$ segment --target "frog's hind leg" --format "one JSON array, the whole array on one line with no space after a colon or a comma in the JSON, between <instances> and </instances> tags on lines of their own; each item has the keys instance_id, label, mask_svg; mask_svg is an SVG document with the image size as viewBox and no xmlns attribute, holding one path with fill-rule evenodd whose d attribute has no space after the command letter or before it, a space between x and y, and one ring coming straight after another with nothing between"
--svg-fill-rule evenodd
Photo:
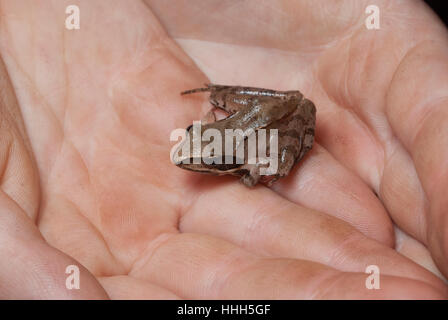
<instances>
[{"instance_id":1,"label":"frog's hind leg","mask_svg":"<svg viewBox=\"0 0 448 320\"><path fill-rule=\"evenodd\" d=\"M182 95L200 92L210 92L209 102L216 108L223 110L231 115L246 107L253 99L260 98L269 98L284 100L288 100L292 98L296 98L300 101L304 96L298 91L279 91L268 89L252 87L234 86L210 84L205 84L205 87L185 91L181 93Z\"/></svg>"},{"instance_id":2,"label":"frog's hind leg","mask_svg":"<svg viewBox=\"0 0 448 320\"><path fill-rule=\"evenodd\" d=\"M300 91L279 91L268 89L252 87L232 86L227 86L210 84L206 87L210 90L210 103L217 108L224 110L230 114L232 114L240 110L250 104L254 99L263 98L263 99L270 98L277 100L284 101L292 99L300 101L304 98Z\"/></svg>"},{"instance_id":3,"label":"frog's hind leg","mask_svg":"<svg viewBox=\"0 0 448 320\"><path fill-rule=\"evenodd\" d=\"M312 149L313 144L315 135L316 109L313 103L309 99L305 99L301 107L302 108L302 112L305 116L303 126L303 134L302 147L299 155L296 160L296 162L300 161L308 151Z\"/></svg>"},{"instance_id":4,"label":"frog's hind leg","mask_svg":"<svg viewBox=\"0 0 448 320\"><path fill-rule=\"evenodd\" d=\"M191 94L195 93L204 92L210 92L209 100L213 107L201 120L204 124L211 123L216 121L216 117L215 110L220 109L224 111L227 115L231 115L240 110L248 104L248 100L243 97L235 95L231 93L234 87L230 86L217 85L211 84L205 84L205 87L201 88L197 88L181 92L181 95Z\"/></svg>"},{"instance_id":5,"label":"frog's hind leg","mask_svg":"<svg viewBox=\"0 0 448 320\"><path fill-rule=\"evenodd\" d=\"M208 84L207 87L211 89L211 92L216 91L214 92L224 91L231 94L236 96L253 97L264 97L281 98L288 99L292 97L297 97L300 101L303 97L303 94L297 90L281 91L269 89L253 87L239 86L232 86L222 85Z\"/></svg>"},{"instance_id":6,"label":"frog's hind leg","mask_svg":"<svg viewBox=\"0 0 448 320\"><path fill-rule=\"evenodd\" d=\"M245 107L250 99L250 96L242 94L235 93L239 87L222 85L209 84L205 84L205 87L201 88L197 88L181 92L181 95L183 95L201 92L210 92L209 100L213 107L220 109L231 115Z\"/></svg>"},{"instance_id":7,"label":"frog's hind leg","mask_svg":"<svg viewBox=\"0 0 448 320\"><path fill-rule=\"evenodd\" d=\"M204 92L211 91L211 89L208 84L205 84L206 87L204 88L197 88L184 91L179 94L183 95L190 94L200 92Z\"/></svg>"},{"instance_id":8,"label":"frog's hind leg","mask_svg":"<svg viewBox=\"0 0 448 320\"><path fill-rule=\"evenodd\" d=\"M196 88L192 89L181 92L181 95L192 94L192 93L203 92L218 91L227 89L231 88L235 88L231 86L222 85L218 85L205 83L204 86L206 87Z\"/></svg>"}]
</instances>

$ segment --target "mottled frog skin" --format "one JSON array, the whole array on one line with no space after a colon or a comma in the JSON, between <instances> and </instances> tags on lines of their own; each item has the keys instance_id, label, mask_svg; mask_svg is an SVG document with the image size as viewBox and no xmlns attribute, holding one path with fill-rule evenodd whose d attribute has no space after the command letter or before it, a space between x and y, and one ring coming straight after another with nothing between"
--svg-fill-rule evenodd
<instances>
[{"instance_id":1,"label":"mottled frog skin","mask_svg":"<svg viewBox=\"0 0 448 320\"><path fill-rule=\"evenodd\" d=\"M194 157L192 153L182 157L177 156L182 146L175 152L174 163L181 168L189 170L220 175L230 174L241 177L241 182L250 188L260 182L270 185L279 178L287 176L296 163L301 160L304 156L313 146L315 129L316 109L313 103L307 99L298 91L279 91L261 88L207 84L205 88L198 88L182 92L182 95L205 91L210 92L209 100L213 107L222 110L229 116L217 122L213 110L207 114L201 125L201 133L210 128L219 130L224 137L224 129L258 130L263 129L278 129L278 169L275 174L267 175L260 175L260 164L253 164L247 163L247 147L245 152L244 163L238 163L234 160L232 164L207 164L203 161L197 164L193 163ZM187 135L192 139L192 125L187 130ZM208 145L210 141L201 141L202 147ZM270 152L269 140L266 148ZM183 163L186 159L190 160L189 164ZM218 156L224 155L224 149L221 154L214 154ZM243 142L247 144L247 139Z\"/></svg>"}]
</instances>

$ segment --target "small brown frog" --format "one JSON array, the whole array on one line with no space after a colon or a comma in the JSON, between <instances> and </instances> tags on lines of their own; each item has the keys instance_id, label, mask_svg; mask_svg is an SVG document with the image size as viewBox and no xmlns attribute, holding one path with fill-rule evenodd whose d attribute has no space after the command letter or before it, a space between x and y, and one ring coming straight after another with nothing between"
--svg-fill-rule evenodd
<instances>
[{"instance_id":1,"label":"small brown frog","mask_svg":"<svg viewBox=\"0 0 448 320\"><path fill-rule=\"evenodd\" d=\"M260 181L269 185L281 177L287 176L293 167L313 147L316 109L313 103L307 99L298 91L278 91L267 89L248 87L207 84L205 88L199 88L181 92L182 95L206 91L211 93L209 99L213 108L201 123L199 132L194 132L193 124L186 129L186 139L179 146L173 155L173 162L182 169L221 175L229 174L241 177L241 181L247 186L252 187ZM252 136L262 129L277 132L275 147L272 138L266 142L266 156L260 156L258 149L256 160L251 158L248 145ZM208 129L213 129L223 137L231 129L239 131L242 135L234 137L230 157L222 142L210 150L210 139L202 139L198 142L195 134L202 136ZM276 171L263 174L263 170L267 167L267 158L274 156L277 162ZM208 154L193 152L193 148L189 148L187 154L181 152L186 143L193 147L194 143L200 143L201 150L209 150ZM225 118L217 121L214 112L216 108L224 111L229 115Z\"/></svg>"}]
</instances>

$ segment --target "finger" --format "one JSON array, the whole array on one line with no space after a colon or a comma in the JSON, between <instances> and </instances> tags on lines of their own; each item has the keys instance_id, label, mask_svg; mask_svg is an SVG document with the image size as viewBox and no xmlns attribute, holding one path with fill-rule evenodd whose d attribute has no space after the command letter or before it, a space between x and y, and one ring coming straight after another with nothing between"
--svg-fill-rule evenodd
<instances>
[{"instance_id":1,"label":"finger","mask_svg":"<svg viewBox=\"0 0 448 320\"><path fill-rule=\"evenodd\" d=\"M107 294L88 270L76 261L48 245L41 236L36 227L17 204L7 196L4 192L0 191L0 257L0 295L2 299L102 299L107 298ZM79 267L80 289L70 290L66 285L67 277L66 268L72 265Z\"/></svg>"},{"instance_id":2,"label":"finger","mask_svg":"<svg viewBox=\"0 0 448 320\"><path fill-rule=\"evenodd\" d=\"M429 202L428 210L423 211L425 215L421 219L426 227L424 241L429 247L439 267L445 275L448 275L448 199L445 194L448 189L448 128L448 45L446 41L441 43L433 42L425 42L421 43L408 52L398 68L392 81L387 100L387 113L394 131L411 155L414 164L425 195Z\"/></svg>"},{"instance_id":3,"label":"finger","mask_svg":"<svg viewBox=\"0 0 448 320\"><path fill-rule=\"evenodd\" d=\"M129 300L168 300L179 299L179 297L166 289L153 284L151 282L129 276L113 276L109 277L100 277L98 280L105 289L111 299L116 300L120 300L124 299Z\"/></svg>"},{"instance_id":4,"label":"finger","mask_svg":"<svg viewBox=\"0 0 448 320\"><path fill-rule=\"evenodd\" d=\"M338 219L319 212L296 205L274 194L270 190L263 188L248 190L242 186L235 186L230 184L217 190L211 190L202 194L186 210L179 225L181 232L191 232L204 233L224 239L252 252L270 257L293 258L315 261L339 270L350 272L364 272L368 265L377 265L383 274L407 277L426 282L434 286L444 287L443 283L431 273L395 252L395 250L369 239L345 222ZM230 203L228 199L235 199Z\"/></svg>"},{"instance_id":5,"label":"finger","mask_svg":"<svg viewBox=\"0 0 448 320\"><path fill-rule=\"evenodd\" d=\"M15 201L23 209L30 219L34 220L37 216L39 192L39 183L34 161L32 157L32 153L26 133L19 107L6 69L3 61L0 57L0 188Z\"/></svg>"},{"instance_id":6,"label":"finger","mask_svg":"<svg viewBox=\"0 0 448 320\"><path fill-rule=\"evenodd\" d=\"M407 234L398 228L397 227L395 231L397 242L396 247L396 251L422 266L436 275L446 283L448 283L448 281L441 273L435 264L435 263L428 248L422 243L417 240L411 236Z\"/></svg>"},{"instance_id":7,"label":"finger","mask_svg":"<svg viewBox=\"0 0 448 320\"><path fill-rule=\"evenodd\" d=\"M288 177L274 185L274 190L291 201L308 208L316 210L345 221L352 225L361 232L371 238L390 246L394 246L394 236L392 223L382 204L370 188L360 178L337 162L323 147L315 143L311 152L294 170Z\"/></svg>"},{"instance_id":8,"label":"finger","mask_svg":"<svg viewBox=\"0 0 448 320\"><path fill-rule=\"evenodd\" d=\"M367 290L366 285L366 274L340 272L317 263L293 259L263 259L216 238L195 234L179 234L164 239L147 250L144 258L136 264L130 275L141 278L155 283L176 293L180 296L192 299L300 299L333 299L342 297L348 299L408 299L422 298L429 299L441 299L446 297L445 291L415 280L390 276L381 276L381 290Z\"/></svg>"},{"instance_id":9,"label":"finger","mask_svg":"<svg viewBox=\"0 0 448 320\"><path fill-rule=\"evenodd\" d=\"M329 2L325 4L325 10L313 0L297 1L228 1L224 3L217 0L202 2L196 2L180 0L174 2L177 10L172 10L174 4L161 0L144 0L161 21L172 37L179 38L190 38L213 42L240 44L247 46L276 48L283 50L299 50L309 46L317 47L332 40L360 21L354 12L364 12L358 8L365 8L364 1L347 1ZM195 21L201 21L200 26ZM250 11L251 19L247 16ZM257 10L253 10L256 6Z\"/></svg>"}]
</instances>

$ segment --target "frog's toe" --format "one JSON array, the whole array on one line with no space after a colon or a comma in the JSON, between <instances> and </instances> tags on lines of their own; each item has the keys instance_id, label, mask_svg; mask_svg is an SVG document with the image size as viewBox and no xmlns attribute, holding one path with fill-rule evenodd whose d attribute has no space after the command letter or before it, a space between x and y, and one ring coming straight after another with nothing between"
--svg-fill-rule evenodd
<instances>
[{"instance_id":1,"label":"frog's toe","mask_svg":"<svg viewBox=\"0 0 448 320\"><path fill-rule=\"evenodd\" d=\"M275 182L281 177L277 175L273 175L271 176L262 176L260 180L260 182L268 186L269 187L271 187L274 183Z\"/></svg>"},{"instance_id":2,"label":"frog's toe","mask_svg":"<svg viewBox=\"0 0 448 320\"><path fill-rule=\"evenodd\" d=\"M256 185L257 184L259 180L259 176L254 176L248 173L244 175L243 175L240 180L242 183L248 187L252 187Z\"/></svg>"},{"instance_id":3,"label":"frog's toe","mask_svg":"<svg viewBox=\"0 0 448 320\"><path fill-rule=\"evenodd\" d=\"M203 124L203 125L212 123L216 121L216 116L212 109L201 119L201 124Z\"/></svg>"}]
</instances>

